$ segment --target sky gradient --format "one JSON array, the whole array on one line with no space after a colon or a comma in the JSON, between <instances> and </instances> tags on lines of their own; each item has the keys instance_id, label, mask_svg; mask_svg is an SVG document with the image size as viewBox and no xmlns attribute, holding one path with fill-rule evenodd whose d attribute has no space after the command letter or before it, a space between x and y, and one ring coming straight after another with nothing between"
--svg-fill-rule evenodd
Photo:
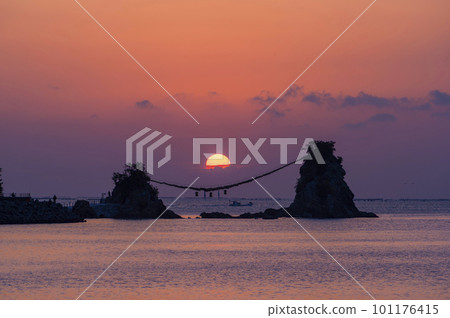
<instances>
[{"instance_id":1,"label":"sky gradient","mask_svg":"<svg viewBox=\"0 0 450 318\"><path fill-rule=\"evenodd\" d=\"M347 181L357 198L450 198L450 127L450 43L449 2L444 0L428 1L378 1L255 124L250 123L373 1L346 0L256 1L127 1L83 0L79 1L199 121L198 125L104 33L74 1L35 1L0 1L0 160L6 192L30 192L34 195L97 196L112 189L111 175L125 164L125 140L146 126L172 136L172 161L157 171L155 179L187 184L200 175L199 186L216 185L240 180L278 167L279 149L267 145L262 151L269 164L262 166L252 164L221 169L206 169L192 165L192 137L248 137L254 141L261 137L294 137L336 141L337 154L343 157ZM299 167L294 166L261 181L276 197L292 198ZM255 184L230 191L231 196L265 197L265 193ZM181 191L160 187L161 196L176 195ZM288 159L295 159L300 147L291 147Z\"/></svg>"}]
</instances>

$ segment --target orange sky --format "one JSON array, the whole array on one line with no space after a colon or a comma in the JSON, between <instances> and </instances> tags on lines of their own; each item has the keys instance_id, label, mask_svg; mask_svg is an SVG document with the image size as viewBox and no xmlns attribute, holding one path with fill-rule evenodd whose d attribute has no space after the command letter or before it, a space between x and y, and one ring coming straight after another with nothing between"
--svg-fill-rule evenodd
<instances>
[{"instance_id":1,"label":"orange sky","mask_svg":"<svg viewBox=\"0 0 450 318\"><path fill-rule=\"evenodd\" d=\"M232 102L245 100L264 89L279 93L369 5L371 1L315 1L113 1L85 1L80 1L170 92L204 96L213 90ZM20 88L48 102L75 101L94 101L109 108L112 100L126 102L141 98L154 99L165 98L164 94L73 1L2 2L0 12L0 37L2 68L1 82L4 92L15 94ZM399 0L376 3L297 84L311 90L326 90L332 92L356 93L362 90L381 95L420 95L437 88L444 89L450 80L449 73L441 71L449 62L450 43L448 39L450 28L447 13L450 6L448 1L433 1L433 7L426 1ZM47 90L49 85L60 87L65 91L63 101ZM189 105L194 110L201 106Z\"/></svg>"}]
</instances>

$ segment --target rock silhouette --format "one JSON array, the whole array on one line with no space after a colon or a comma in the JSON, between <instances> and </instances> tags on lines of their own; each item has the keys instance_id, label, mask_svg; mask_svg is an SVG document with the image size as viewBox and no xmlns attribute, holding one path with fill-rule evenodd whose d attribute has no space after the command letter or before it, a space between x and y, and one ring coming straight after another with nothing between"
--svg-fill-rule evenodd
<instances>
[{"instance_id":1,"label":"rock silhouette","mask_svg":"<svg viewBox=\"0 0 450 318\"><path fill-rule=\"evenodd\" d=\"M200 214L201 219L202 218L213 218L215 219L220 218L222 219L227 218L232 218L234 217L229 214L220 212L204 212Z\"/></svg>"},{"instance_id":2,"label":"rock silhouette","mask_svg":"<svg viewBox=\"0 0 450 318\"><path fill-rule=\"evenodd\" d=\"M268 208L270 209L266 209L264 212L250 213L246 213L239 215L239 218L253 218L272 219L276 219L280 217L289 217L289 215L282 209L276 209Z\"/></svg>"},{"instance_id":3,"label":"rock silhouette","mask_svg":"<svg viewBox=\"0 0 450 318\"><path fill-rule=\"evenodd\" d=\"M25 200L21 198L1 198L0 203L0 224L22 224L45 223L60 223L79 222L83 222L84 218L70 210L60 204L49 201L40 202L40 201L31 199Z\"/></svg>"},{"instance_id":4,"label":"rock silhouette","mask_svg":"<svg viewBox=\"0 0 450 318\"><path fill-rule=\"evenodd\" d=\"M113 173L113 179L115 186L110 197L106 198L106 203L116 205L117 207L117 213L112 217L119 218L132 219L153 218L157 218L167 209L162 201L158 197L158 189L149 184L150 178L147 173L138 169L134 164L133 166L126 166L123 173ZM160 218L182 218L168 209Z\"/></svg>"},{"instance_id":5,"label":"rock silhouette","mask_svg":"<svg viewBox=\"0 0 450 318\"><path fill-rule=\"evenodd\" d=\"M75 204L72 209L73 212L83 218L95 218L98 216L97 215L93 208L92 208L87 200L77 200Z\"/></svg>"},{"instance_id":6,"label":"rock silhouette","mask_svg":"<svg viewBox=\"0 0 450 318\"><path fill-rule=\"evenodd\" d=\"M342 165L342 158L334 156L335 146L335 142L331 141L318 141L316 144L326 164L319 164L314 160L306 160L300 169L300 176L296 188L296 193L294 201L287 209L292 216L297 217L320 218L341 218L364 217L377 217L374 213L362 212L358 210L353 201L354 195L348 186L344 179L346 173Z\"/></svg>"}]
</instances>

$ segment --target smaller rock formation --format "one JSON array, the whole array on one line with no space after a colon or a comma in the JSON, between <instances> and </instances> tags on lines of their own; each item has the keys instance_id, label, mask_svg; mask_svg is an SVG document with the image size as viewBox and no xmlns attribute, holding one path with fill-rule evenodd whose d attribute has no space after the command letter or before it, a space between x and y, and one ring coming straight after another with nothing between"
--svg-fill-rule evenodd
<instances>
[{"instance_id":1,"label":"smaller rock formation","mask_svg":"<svg viewBox=\"0 0 450 318\"><path fill-rule=\"evenodd\" d=\"M258 218L265 219L276 219L280 217L289 217L289 216L284 210L280 209L281 210L273 209L268 209L264 212L250 213L244 213L238 216L233 216L229 214L220 212L204 212L200 214L201 219L202 218L227 219L233 218L234 219L260 219Z\"/></svg>"},{"instance_id":2,"label":"smaller rock formation","mask_svg":"<svg viewBox=\"0 0 450 318\"><path fill-rule=\"evenodd\" d=\"M240 215L239 214L239 218L246 219L255 219L262 218L264 214L263 212L258 212L254 213L246 212L248 213L244 213Z\"/></svg>"},{"instance_id":3,"label":"smaller rock formation","mask_svg":"<svg viewBox=\"0 0 450 318\"><path fill-rule=\"evenodd\" d=\"M213 218L218 219L216 218L225 219L234 218L230 214L218 212L214 212L206 213L208 212L204 212L200 214L201 219L202 218Z\"/></svg>"},{"instance_id":4,"label":"smaller rock formation","mask_svg":"<svg viewBox=\"0 0 450 318\"><path fill-rule=\"evenodd\" d=\"M182 217L169 210L165 212L166 208L162 201L158 197L158 190L150 184L150 178L147 173L139 169L134 165L132 166L126 166L123 173L113 173L113 179L115 186L110 197L106 198L106 203L116 205L117 209L116 218L134 219L149 218L158 218L162 214L161 218L170 219Z\"/></svg>"},{"instance_id":5,"label":"smaller rock formation","mask_svg":"<svg viewBox=\"0 0 450 318\"><path fill-rule=\"evenodd\" d=\"M250 213L245 213L240 215L239 218L253 218L272 219L276 219L282 217L289 217L289 215L282 209L276 209L268 208L270 209L266 209L264 212Z\"/></svg>"},{"instance_id":6,"label":"smaller rock formation","mask_svg":"<svg viewBox=\"0 0 450 318\"><path fill-rule=\"evenodd\" d=\"M95 218L98 216L97 215L93 208L92 208L87 200L77 200L75 204L72 209L72 213L73 212L83 218Z\"/></svg>"},{"instance_id":7,"label":"smaller rock formation","mask_svg":"<svg viewBox=\"0 0 450 318\"><path fill-rule=\"evenodd\" d=\"M47 201L41 202L37 200L20 200L23 198L1 198L0 203L0 224L23 224L46 223L60 223L83 222L84 218L58 203L55 203L51 201Z\"/></svg>"}]
</instances>

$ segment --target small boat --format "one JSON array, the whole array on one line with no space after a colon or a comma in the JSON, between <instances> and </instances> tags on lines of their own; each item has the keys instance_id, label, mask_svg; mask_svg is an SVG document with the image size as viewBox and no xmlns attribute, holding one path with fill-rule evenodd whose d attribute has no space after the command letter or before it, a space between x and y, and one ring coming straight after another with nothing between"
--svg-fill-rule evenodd
<instances>
[{"instance_id":1,"label":"small boat","mask_svg":"<svg viewBox=\"0 0 450 318\"><path fill-rule=\"evenodd\" d=\"M242 204L241 202L237 201L233 201L228 205L231 206L252 206L253 204L254 203L250 202L246 204Z\"/></svg>"}]
</instances>

